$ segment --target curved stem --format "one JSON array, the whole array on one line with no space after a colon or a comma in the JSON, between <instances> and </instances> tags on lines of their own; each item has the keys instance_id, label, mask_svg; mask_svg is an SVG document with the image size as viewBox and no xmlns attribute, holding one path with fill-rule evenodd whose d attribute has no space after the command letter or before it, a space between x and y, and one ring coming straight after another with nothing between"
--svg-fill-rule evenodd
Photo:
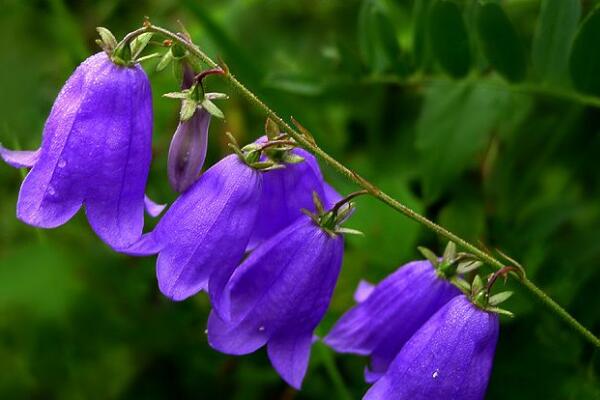
<instances>
[{"instance_id":1,"label":"curved stem","mask_svg":"<svg viewBox=\"0 0 600 400\"><path fill-rule=\"evenodd\" d=\"M224 77L236 90L278 124L291 137L307 150L318 156L346 178L363 188L371 195L387 205L449 240L476 256L482 261L499 270L507 266L489 253L470 243L408 207L381 190L357 173L344 165L319 147L314 141L308 132L297 124L299 130L296 130L260 99L224 67ZM567 311L532 282L524 275L519 281L545 305L596 347L600 348L600 339L591 332L572 316ZM186 47L188 51L210 67L215 68L221 67L193 43L166 29L148 23L143 27L129 34L148 32L159 33Z\"/></svg>"}]
</instances>

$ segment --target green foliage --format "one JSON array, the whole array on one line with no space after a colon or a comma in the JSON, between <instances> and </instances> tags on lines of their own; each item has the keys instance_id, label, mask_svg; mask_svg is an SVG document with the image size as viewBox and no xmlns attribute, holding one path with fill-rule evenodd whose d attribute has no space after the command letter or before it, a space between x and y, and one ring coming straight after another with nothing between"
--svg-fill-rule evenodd
<instances>
[{"instance_id":1,"label":"green foliage","mask_svg":"<svg viewBox=\"0 0 600 400\"><path fill-rule=\"evenodd\" d=\"M466 26L459 6L454 1L441 0L436 1L430 12L429 21L432 50L438 62L442 68L452 76L458 78L465 76L470 68L471 59L470 44Z\"/></svg>"},{"instance_id":2,"label":"green foliage","mask_svg":"<svg viewBox=\"0 0 600 400\"><path fill-rule=\"evenodd\" d=\"M595 95L600 95L600 75L597 73L600 68L600 54L593 49L598 45L600 38L600 9L599 7L586 18L578 32L574 42L570 60L570 67L571 77L576 88L584 92Z\"/></svg>"},{"instance_id":3,"label":"green foliage","mask_svg":"<svg viewBox=\"0 0 600 400\"><path fill-rule=\"evenodd\" d=\"M97 25L111 29L118 40L149 16L154 22L177 30L181 19L197 43L212 56L223 58L234 74L283 116L292 115L308 128L322 147L406 204L471 241L499 249L522 263L528 275L596 333L600 333L600 250L599 97L599 12L591 1L568 0L507 0L481 5L475 1L421 0L276 1L198 0L129 2L124 0L31 2L4 0L0 18L0 140L6 147L35 148L54 97L75 66L85 57L100 50L95 44ZM21 224L13 215L21 173L0 164L0 353L0 399L153 399L176 398L269 399L359 399L367 387L363 380L364 357L331 354L324 346L315 347L302 392L294 393L274 373L264 351L245 357L226 356L210 350L204 332L210 304L204 294L179 304L161 298L156 286L153 258L132 258L113 253L92 234L82 214L62 228L44 232ZM487 399L600 399L599 355L510 278L505 288L499 281L494 292L515 292L502 306L516 315L504 320ZM365 232L365 237L347 237L344 265L331 308L318 332L321 336L353 302L352 295L360 278L376 282L405 262L422 257L415 248L421 244L441 255L446 242L371 198L361 196L347 226ZM154 105L153 165L147 192L162 203L176 198L167 183L165 166L170 138L177 124L181 104L161 96L180 89L169 67L156 73L157 59L143 63L152 81ZM231 95L222 106L226 121L212 121L207 165L228 153L225 131L232 131L242 145L263 133L264 117L215 76L206 80L207 90ZM323 165L325 176L342 193L357 189ZM142 55L165 50L153 43L160 39L155 35Z\"/></svg>"},{"instance_id":4,"label":"green foliage","mask_svg":"<svg viewBox=\"0 0 600 400\"><path fill-rule=\"evenodd\" d=\"M535 69L540 78L544 81L557 84L564 84L567 80L567 71L570 48L581 13L581 3L577 1L567 1L545 0L541 2L541 9L532 46L532 61Z\"/></svg>"},{"instance_id":5,"label":"green foliage","mask_svg":"<svg viewBox=\"0 0 600 400\"><path fill-rule=\"evenodd\" d=\"M478 11L477 20L478 33L483 51L490 64L503 76L510 81L516 82L524 79L526 72L526 61L525 54L522 43L512 23L499 3L485 2Z\"/></svg>"}]
</instances>

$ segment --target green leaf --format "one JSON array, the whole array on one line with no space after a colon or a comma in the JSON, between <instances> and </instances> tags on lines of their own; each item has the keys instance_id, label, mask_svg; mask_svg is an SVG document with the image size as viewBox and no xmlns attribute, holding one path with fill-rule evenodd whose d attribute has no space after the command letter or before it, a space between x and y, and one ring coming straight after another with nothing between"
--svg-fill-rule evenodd
<instances>
[{"instance_id":1,"label":"green leaf","mask_svg":"<svg viewBox=\"0 0 600 400\"><path fill-rule=\"evenodd\" d=\"M516 82L524 79L526 72L526 61L524 49L521 41L512 23L502 8L499 4L490 2L482 5L477 14L477 28L484 55L492 66L504 77L510 81Z\"/></svg>"},{"instance_id":2,"label":"green leaf","mask_svg":"<svg viewBox=\"0 0 600 400\"><path fill-rule=\"evenodd\" d=\"M382 73L397 70L399 59L401 52L393 25L386 13L387 12L379 0L364 0L359 15L358 34L359 50L364 63L368 66L371 71L375 73Z\"/></svg>"},{"instance_id":3,"label":"green leaf","mask_svg":"<svg viewBox=\"0 0 600 400\"><path fill-rule=\"evenodd\" d=\"M519 96L502 89L490 82L471 83L467 82L442 82L434 82L427 90L423 108L416 127L416 146L421 154L421 166L424 195L427 201L434 201L468 167L474 163L477 152L484 147L492 130L501 125L506 115L516 112L516 107L520 107Z\"/></svg>"},{"instance_id":4,"label":"green leaf","mask_svg":"<svg viewBox=\"0 0 600 400\"><path fill-rule=\"evenodd\" d=\"M569 63L571 78L575 87L581 91L593 95L600 96L600 53L597 49L600 42L600 8L596 8L585 20L576 36L574 41Z\"/></svg>"},{"instance_id":5,"label":"green leaf","mask_svg":"<svg viewBox=\"0 0 600 400\"><path fill-rule=\"evenodd\" d=\"M414 23L413 32L413 55L416 66L422 68L429 64L431 57L430 41L428 37L428 29L427 29L429 18L428 18L431 5L431 0L415 0L413 8L413 19Z\"/></svg>"},{"instance_id":6,"label":"green leaf","mask_svg":"<svg viewBox=\"0 0 600 400\"><path fill-rule=\"evenodd\" d=\"M543 81L559 84L564 83L567 79L568 62L571 45L577 29L577 24L581 14L581 1L543 0L541 6L541 11L533 40L532 55L532 60L535 71Z\"/></svg>"},{"instance_id":7,"label":"green leaf","mask_svg":"<svg viewBox=\"0 0 600 400\"><path fill-rule=\"evenodd\" d=\"M429 16L429 32L433 54L442 68L449 74L454 77L459 78L464 76L468 73L471 63L471 55L470 44L466 26L461 10L457 4L453 1L442 0L434 3Z\"/></svg>"}]
</instances>

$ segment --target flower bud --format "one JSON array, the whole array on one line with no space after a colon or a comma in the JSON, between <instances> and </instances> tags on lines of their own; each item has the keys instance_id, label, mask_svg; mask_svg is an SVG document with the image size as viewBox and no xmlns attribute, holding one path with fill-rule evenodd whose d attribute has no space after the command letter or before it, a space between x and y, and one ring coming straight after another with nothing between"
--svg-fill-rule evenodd
<instances>
[{"instance_id":1,"label":"flower bud","mask_svg":"<svg viewBox=\"0 0 600 400\"><path fill-rule=\"evenodd\" d=\"M207 112L204 108L198 108L190 119L179 123L170 145L167 164L169 182L172 188L176 191L182 193L187 189L196 181L199 176L206 157L208 141L208 132L211 118L211 114Z\"/></svg>"}]
</instances>

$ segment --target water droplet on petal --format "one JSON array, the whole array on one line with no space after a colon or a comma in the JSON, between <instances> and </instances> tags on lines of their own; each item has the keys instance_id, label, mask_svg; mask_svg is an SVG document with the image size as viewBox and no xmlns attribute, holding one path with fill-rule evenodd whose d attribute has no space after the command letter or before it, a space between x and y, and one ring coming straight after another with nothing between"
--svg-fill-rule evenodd
<instances>
[{"instance_id":1,"label":"water droplet on petal","mask_svg":"<svg viewBox=\"0 0 600 400\"><path fill-rule=\"evenodd\" d=\"M58 163L58 166L59 168L63 168L67 165L67 161L63 159L60 159Z\"/></svg>"},{"instance_id":2,"label":"water droplet on petal","mask_svg":"<svg viewBox=\"0 0 600 400\"><path fill-rule=\"evenodd\" d=\"M50 196L54 196L56 192L54 188L52 186L48 186L48 187L47 191Z\"/></svg>"},{"instance_id":3,"label":"water droplet on petal","mask_svg":"<svg viewBox=\"0 0 600 400\"><path fill-rule=\"evenodd\" d=\"M433 379L437 379L439 375L439 370L436 369L433 373L432 376Z\"/></svg>"},{"instance_id":4,"label":"water droplet on petal","mask_svg":"<svg viewBox=\"0 0 600 400\"><path fill-rule=\"evenodd\" d=\"M257 329L262 332L265 330L265 327L263 326L261 326Z\"/></svg>"},{"instance_id":5,"label":"water droplet on petal","mask_svg":"<svg viewBox=\"0 0 600 400\"><path fill-rule=\"evenodd\" d=\"M204 332L204 334L208 334L208 329L205 329Z\"/></svg>"}]
</instances>

